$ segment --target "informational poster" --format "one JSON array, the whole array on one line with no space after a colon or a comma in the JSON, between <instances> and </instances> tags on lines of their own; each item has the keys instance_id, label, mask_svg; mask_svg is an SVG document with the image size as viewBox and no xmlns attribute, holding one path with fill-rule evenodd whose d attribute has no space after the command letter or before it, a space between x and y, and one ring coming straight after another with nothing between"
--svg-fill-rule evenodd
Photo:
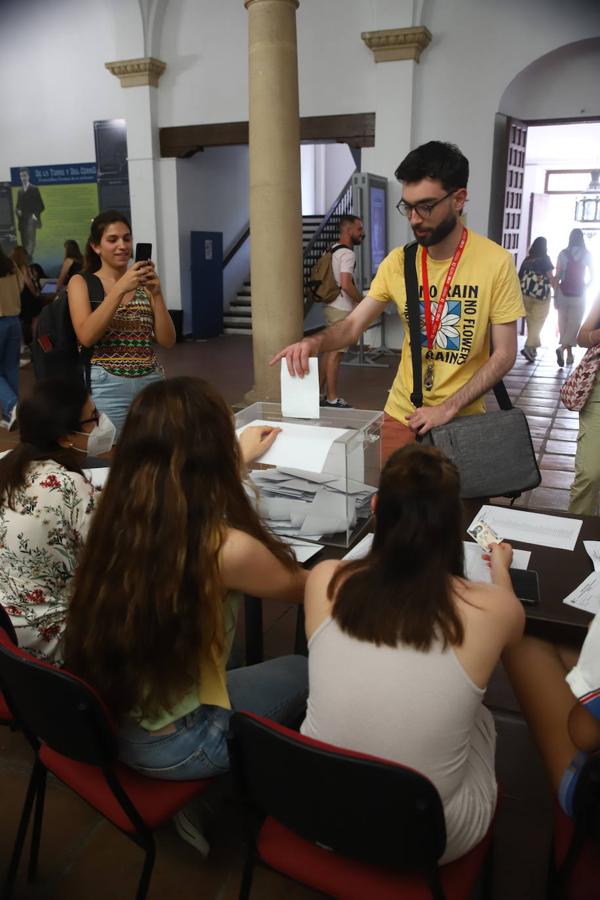
<instances>
[{"instance_id":1,"label":"informational poster","mask_svg":"<svg viewBox=\"0 0 600 900\"><path fill-rule=\"evenodd\" d=\"M54 165L28 165L12 167L10 173L17 242L25 247L33 262L39 263L50 278L57 275L64 257L64 244L66 240L76 240L83 252L89 233L91 220L98 214L98 201L96 164L92 162Z\"/></svg>"}]
</instances>

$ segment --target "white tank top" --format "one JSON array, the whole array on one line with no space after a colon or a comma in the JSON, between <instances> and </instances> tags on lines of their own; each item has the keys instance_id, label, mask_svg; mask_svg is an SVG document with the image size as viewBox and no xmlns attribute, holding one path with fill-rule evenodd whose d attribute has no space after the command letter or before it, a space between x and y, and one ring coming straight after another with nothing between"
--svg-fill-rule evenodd
<instances>
[{"instance_id":1,"label":"white tank top","mask_svg":"<svg viewBox=\"0 0 600 900\"><path fill-rule=\"evenodd\" d=\"M482 837L493 813L496 791L494 772L495 735L491 715L482 706L483 690L476 686L464 670L452 649L437 642L426 653L404 645L389 647L358 640L344 633L332 618L327 618L309 640L309 694L306 717L300 730L303 734L328 743L402 763L426 775L438 790L445 810L448 839L444 862L462 853Z\"/></svg>"}]
</instances>

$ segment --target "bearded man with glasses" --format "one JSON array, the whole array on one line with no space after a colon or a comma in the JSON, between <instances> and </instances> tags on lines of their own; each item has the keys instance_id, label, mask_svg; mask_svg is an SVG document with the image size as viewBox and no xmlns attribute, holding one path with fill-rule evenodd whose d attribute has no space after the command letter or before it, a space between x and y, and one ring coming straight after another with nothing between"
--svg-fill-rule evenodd
<instances>
[{"instance_id":1,"label":"bearded man with glasses","mask_svg":"<svg viewBox=\"0 0 600 900\"><path fill-rule=\"evenodd\" d=\"M273 365L285 356L290 374L306 375L309 357L354 343L380 316L386 302L395 302L404 328L401 362L385 408L382 448L383 461L396 449L457 416L485 412L484 395L512 368L517 354L517 320L524 315L521 291L512 255L492 241L465 228L461 217L467 198L469 162L455 145L432 141L411 151L394 172L404 189L397 210L408 219L418 246L416 264L421 320L423 405L415 409L411 402L413 382L404 274L404 247L394 248L382 262L367 295L345 320L285 348L270 361Z\"/></svg>"}]
</instances>

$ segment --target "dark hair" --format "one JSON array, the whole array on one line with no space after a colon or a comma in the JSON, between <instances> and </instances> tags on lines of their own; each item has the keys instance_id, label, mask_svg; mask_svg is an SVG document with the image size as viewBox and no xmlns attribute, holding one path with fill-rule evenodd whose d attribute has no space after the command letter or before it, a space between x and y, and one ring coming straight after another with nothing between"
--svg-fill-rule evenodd
<instances>
[{"instance_id":1,"label":"dark hair","mask_svg":"<svg viewBox=\"0 0 600 900\"><path fill-rule=\"evenodd\" d=\"M20 442L13 450L0 460L0 506L4 503L13 508L15 492L24 484L27 471L32 462L52 459L68 470L83 474L75 451L61 446L58 441L67 435L80 430L81 412L88 396L87 389L81 380L55 377L39 381L30 396L19 401L17 409L17 418L20 436Z\"/></svg>"},{"instance_id":2,"label":"dark hair","mask_svg":"<svg viewBox=\"0 0 600 900\"><path fill-rule=\"evenodd\" d=\"M65 241L64 249L65 247L65 258L70 258L82 262L83 260L83 256L76 240L69 239Z\"/></svg>"},{"instance_id":3,"label":"dark hair","mask_svg":"<svg viewBox=\"0 0 600 900\"><path fill-rule=\"evenodd\" d=\"M26 173L29 175L29 170L27 167L23 167L19 169L19 174Z\"/></svg>"},{"instance_id":4,"label":"dark hair","mask_svg":"<svg viewBox=\"0 0 600 900\"><path fill-rule=\"evenodd\" d=\"M28 267L29 263L29 256L25 248L21 245L15 245L12 251L11 256L13 262L19 269L23 267Z\"/></svg>"},{"instance_id":5,"label":"dark hair","mask_svg":"<svg viewBox=\"0 0 600 900\"><path fill-rule=\"evenodd\" d=\"M372 547L366 558L339 567L329 585L328 596L334 599L332 615L342 630L360 640L395 647L400 642L427 651L435 639L441 639L444 644L461 645L465 633L455 606L452 587L452 576L464 577L464 558L462 540L463 518L458 470L439 450L414 444L396 451L387 462L382 472L375 516L376 523Z\"/></svg>"},{"instance_id":6,"label":"dark hair","mask_svg":"<svg viewBox=\"0 0 600 900\"><path fill-rule=\"evenodd\" d=\"M360 221L360 217L352 214L342 214L339 218L339 225L340 231L345 224L353 224L357 221Z\"/></svg>"},{"instance_id":7,"label":"dark hair","mask_svg":"<svg viewBox=\"0 0 600 900\"><path fill-rule=\"evenodd\" d=\"M541 258L547 256L547 239L540 236L535 239L529 249L528 254L528 258Z\"/></svg>"},{"instance_id":8,"label":"dark hair","mask_svg":"<svg viewBox=\"0 0 600 900\"><path fill-rule=\"evenodd\" d=\"M15 273L15 268L14 264L10 258L6 255L0 243L0 277L5 277Z\"/></svg>"},{"instance_id":9,"label":"dark hair","mask_svg":"<svg viewBox=\"0 0 600 900\"><path fill-rule=\"evenodd\" d=\"M427 178L440 181L443 187L447 191L460 188L466 188L469 176L469 162L456 145L450 143L435 141L431 141L409 152L395 171L395 177L400 181L408 183L415 183Z\"/></svg>"},{"instance_id":10,"label":"dark hair","mask_svg":"<svg viewBox=\"0 0 600 900\"><path fill-rule=\"evenodd\" d=\"M94 684L116 716L138 710L144 716L152 716L160 709L168 709L198 681L200 659L210 653L222 654L224 644L223 603L225 593L218 562L227 528L240 529L262 542L291 572L297 567L291 551L264 528L241 480L241 465L232 412L216 389L201 379L183 376L151 384L133 399L77 570L66 623L65 665Z\"/></svg>"},{"instance_id":11,"label":"dark hair","mask_svg":"<svg viewBox=\"0 0 600 900\"><path fill-rule=\"evenodd\" d=\"M571 249L575 247L581 247L585 248L585 242L583 232L581 229L576 228L571 230L569 237L568 245L567 249Z\"/></svg>"},{"instance_id":12,"label":"dark hair","mask_svg":"<svg viewBox=\"0 0 600 900\"><path fill-rule=\"evenodd\" d=\"M124 214L116 210L106 210L95 217L91 224L90 235L86 244L85 253L85 271L93 273L99 270L101 266L101 261L99 256L94 250L92 245L98 245L106 228L110 225L118 222L125 224L131 232L131 227L130 223Z\"/></svg>"}]
</instances>

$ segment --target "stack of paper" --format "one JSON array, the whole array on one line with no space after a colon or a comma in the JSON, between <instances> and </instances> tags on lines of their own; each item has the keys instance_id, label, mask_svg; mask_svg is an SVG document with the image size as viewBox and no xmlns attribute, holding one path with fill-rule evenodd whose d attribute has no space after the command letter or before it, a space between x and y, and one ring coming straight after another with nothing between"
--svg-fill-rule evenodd
<instances>
[{"instance_id":1,"label":"stack of paper","mask_svg":"<svg viewBox=\"0 0 600 900\"><path fill-rule=\"evenodd\" d=\"M278 534L287 537L290 543L294 543L294 538L318 540L323 536L343 532L354 527L358 519L367 519L370 514L370 499L377 489L365 484L341 479L335 474L316 473L306 470L282 467L265 470L254 470L250 476L259 493L259 511L267 527Z\"/></svg>"}]
</instances>

